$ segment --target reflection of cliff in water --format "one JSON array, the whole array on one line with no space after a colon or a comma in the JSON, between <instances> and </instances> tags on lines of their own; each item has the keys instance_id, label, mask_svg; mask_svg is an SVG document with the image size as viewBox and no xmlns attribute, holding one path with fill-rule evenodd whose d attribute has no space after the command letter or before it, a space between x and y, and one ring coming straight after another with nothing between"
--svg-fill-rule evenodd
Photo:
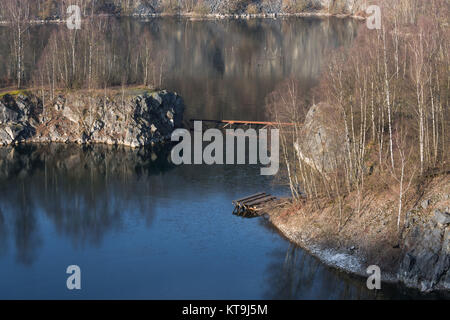
<instances>
[{"instance_id":1,"label":"reflection of cliff in water","mask_svg":"<svg viewBox=\"0 0 450 320\"><path fill-rule=\"evenodd\" d=\"M8 239L12 239L16 248L18 262L31 264L41 243L39 226L40 214L44 214L53 224L58 233L70 237L75 245L92 244L99 244L106 233L115 229L120 229L125 211L129 214L139 214L141 220L150 225L154 216L151 197L142 197L142 194L157 194L159 190L154 183L149 183L150 176L156 176L173 167L168 161L169 150L132 149L112 146L95 145L86 147L58 144L36 146L30 145L4 148L0 148L0 255L6 251ZM114 197L119 193L121 197Z\"/></svg>"},{"instance_id":2,"label":"reflection of cliff in water","mask_svg":"<svg viewBox=\"0 0 450 320\"><path fill-rule=\"evenodd\" d=\"M305 18L307 19L269 19L209 21L158 20L140 25L136 28L149 28L154 43L161 44L161 50L168 52L166 63L169 71L164 77L164 86L177 91L184 97L188 107L186 111L188 116L218 119L223 118L254 120L263 120L264 114L263 110L266 96L275 89L278 84L290 77L296 78L307 89L313 85L324 65L328 51L339 46L348 46L356 34L357 22L350 20Z\"/></svg>"},{"instance_id":3,"label":"reflection of cliff in water","mask_svg":"<svg viewBox=\"0 0 450 320\"><path fill-rule=\"evenodd\" d=\"M329 19L307 18L236 20L200 21L173 18L155 19L145 22L133 19L117 19L111 18L104 21L106 26L104 44L108 49L109 58L114 62L108 77L108 85L134 84L140 81L143 73L142 66L132 62L134 57L147 53L139 51L148 43L156 74L152 79L156 86L160 85L159 69L163 70L161 87L178 92L185 100L187 106L186 117L219 119L224 118L251 120L263 120L264 114L263 109L266 96L275 89L278 84L291 77L296 78L307 89L313 85L326 61L326 55L328 51L340 46L348 46L355 36L358 23L350 19ZM24 76L27 81L37 72L37 64L47 54L51 53L50 39L60 33L64 40L73 34L63 25L43 25L30 27L25 36L25 66ZM0 64L0 87L3 80L11 77L11 72L8 68L14 58L8 45L0 48L0 60L8 63ZM13 43L12 34L6 27L0 27L0 43ZM76 53L78 61L87 61L88 50L80 45ZM92 28L87 21L83 28ZM85 33L81 32L79 38Z\"/></svg>"}]
</instances>

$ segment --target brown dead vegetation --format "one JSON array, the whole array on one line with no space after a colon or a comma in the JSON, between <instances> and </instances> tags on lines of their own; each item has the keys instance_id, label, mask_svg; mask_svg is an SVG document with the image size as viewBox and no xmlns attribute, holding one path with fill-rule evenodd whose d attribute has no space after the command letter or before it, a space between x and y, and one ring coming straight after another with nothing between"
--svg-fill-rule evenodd
<instances>
[{"instance_id":1,"label":"brown dead vegetation","mask_svg":"<svg viewBox=\"0 0 450 320\"><path fill-rule=\"evenodd\" d=\"M348 252L353 246L362 259L381 266L388 272L396 272L401 255L400 244L396 224L396 217L398 201L396 193L387 189L382 192L366 192L365 196L360 205L358 205L358 192L353 192L347 196L346 202L343 212L343 223L340 223L339 214L339 202L325 199L318 201L300 201L293 205L271 213L271 221L282 230L291 230L290 238L297 241L301 245L313 243L322 247L335 249ZM423 194L416 194L405 199L405 206L411 209L416 208L417 216L423 221L428 221L436 208L446 208L450 206L450 201L448 197L450 193L450 176L446 175L428 180ZM430 199L431 204L427 209L423 209L419 203L424 199Z\"/></svg>"},{"instance_id":2,"label":"brown dead vegetation","mask_svg":"<svg viewBox=\"0 0 450 320\"><path fill-rule=\"evenodd\" d=\"M342 49L332 53L316 90L309 94L303 93L294 80L289 80L269 97L267 105L270 115L279 122L296 122L295 130L291 130L281 127L282 156L285 163L286 177L295 199L307 202L295 217L296 224L309 226L302 229L307 233L319 234L325 239L330 237L335 241L346 241L345 237L357 242L378 244L383 243L395 244L402 229L405 213L413 203L422 197L424 190L434 190L435 179L430 181L429 175L448 177L450 132L449 128L450 58L449 53L450 33L448 21L449 2L440 0L424 1L405 0L396 2L384 1L374 1L382 6L383 25L381 30L370 30L363 24L351 49ZM335 170L328 171L318 170L319 166L306 162L296 154L293 145L300 139L305 116L310 106L319 102L324 102L340 111L342 121L337 122L330 119L323 126L335 126L345 140L342 151L336 159ZM425 182L432 184L425 188ZM339 240L333 235L340 234Z\"/></svg>"}]
</instances>

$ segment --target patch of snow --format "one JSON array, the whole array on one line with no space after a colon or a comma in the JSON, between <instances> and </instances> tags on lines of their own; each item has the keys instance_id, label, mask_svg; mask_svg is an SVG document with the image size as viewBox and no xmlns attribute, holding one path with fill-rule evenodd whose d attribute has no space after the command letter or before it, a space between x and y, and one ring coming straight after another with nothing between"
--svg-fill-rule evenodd
<instances>
[{"instance_id":1,"label":"patch of snow","mask_svg":"<svg viewBox=\"0 0 450 320\"><path fill-rule=\"evenodd\" d=\"M320 249L316 247L311 248L312 253L327 264L347 271L360 274L363 268L359 259L355 256L348 254L339 252L335 250L331 249Z\"/></svg>"}]
</instances>

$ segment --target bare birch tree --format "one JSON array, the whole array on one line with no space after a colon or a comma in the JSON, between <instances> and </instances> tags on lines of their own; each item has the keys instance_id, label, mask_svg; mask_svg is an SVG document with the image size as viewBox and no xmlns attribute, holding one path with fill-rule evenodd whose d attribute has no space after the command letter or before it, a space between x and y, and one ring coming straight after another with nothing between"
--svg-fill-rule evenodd
<instances>
[{"instance_id":1,"label":"bare birch tree","mask_svg":"<svg viewBox=\"0 0 450 320\"><path fill-rule=\"evenodd\" d=\"M2 12L2 16L10 25L13 31L14 39L14 44L13 48L16 65L16 83L18 88L21 88L23 82L24 64L24 37L30 24L30 0L2 0L0 3L0 9Z\"/></svg>"}]
</instances>

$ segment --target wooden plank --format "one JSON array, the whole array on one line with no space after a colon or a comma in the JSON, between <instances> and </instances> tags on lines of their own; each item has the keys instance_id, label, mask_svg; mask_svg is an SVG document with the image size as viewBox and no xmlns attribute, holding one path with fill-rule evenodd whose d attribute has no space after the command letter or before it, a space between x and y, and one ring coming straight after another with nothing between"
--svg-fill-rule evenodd
<instances>
[{"instance_id":1,"label":"wooden plank","mask_svg":"<svg viewBox=\"0 0 450 320\"><path fill-rule=\"evenodd\" d=\"M273 126L277 125L288 126L293 126L296 124L292 123L282 123L266 121L255 121L235 120L218 120L198 119L192 119L189 121L194 122L198 121L205 122L210 122L218 124L218 123L222 123L230 125L232 124L255 125L266 125Z\"/></svg>"},{"instance_id":2,"label":"wooden plank","mask_svg":"<svg viewBox=\"0 0 450 320\"><path fill-rule=\"evenodd\" d=\"M246 200L252 198L262 195L263 195L267 194L265 192L262 192L258 193L248 196L245 197L234 201L238 202L241 202Z\"/></svg>"},{"instance_id":3,"label":"wooden plank","mask_svg":"<svg viewBox=\"0 0 450 320\"><path fill-rule=\"evenodd\" d=\"M267 194L263 192L261 193L254 194L250 196L249 196L236 200L233 201L233 203L236 203L244 201L258 196L264 195Z\"/></svg>"},{"instance_id":4,"label":"wooden plank","mask_svg":"<svg viewBox=\"0 0 450 320\"><path fill-rule=\"evenodd\" d=\"M266 202L271 201L276 199L276 197L269 195L269 196L255 200L256 201L248 202L244 203L244 206L255 206Z\"/></svg>"},{"instance_id":5,"label":"wooden plank","mask_svg":"<svg viewBox=\"0 0 450 320\"><path fill-rule=\"evenodd\" d=\"M250 124L259 125L271 125L273 126L278 125L289 126L293 126L296 124L292 123L281 123L265 121L249 121L231 120L222 120L223 123L233 124L237 124L252 125Z\"/></svg>"},{"instance_id":6,"label":"wooden plank","mask_svg":"<svg viewBox=\"0 0 450 320\"><path fill-rule=\"evenodd\" d=\"M263 198L271 195L267 194L263 193L263 194L253 197L249 198L245 200L241 201L240 202L241 205L244 205L249 202L256 201L258 199Z\"/></svg>"}]
</instances>

